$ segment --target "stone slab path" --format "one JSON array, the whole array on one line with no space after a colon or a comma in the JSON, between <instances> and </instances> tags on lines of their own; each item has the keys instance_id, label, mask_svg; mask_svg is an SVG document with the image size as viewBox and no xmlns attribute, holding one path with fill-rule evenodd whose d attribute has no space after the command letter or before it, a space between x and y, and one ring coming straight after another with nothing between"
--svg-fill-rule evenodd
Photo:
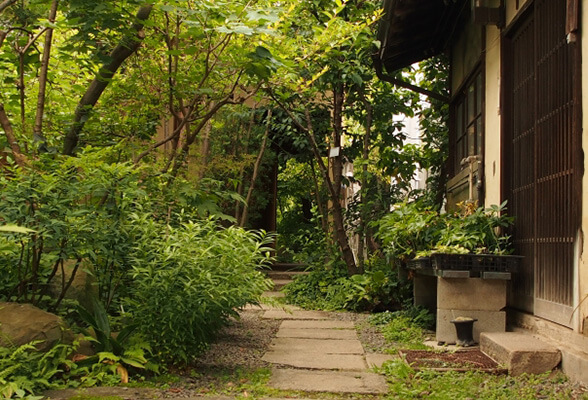
<instances>
[{"instance_id":1,"label":"stone slab path","mask_svg":"<svg viewBox=\"0 0 588 400\"><path fill-rule=\"evenodd\" d=\"M279 330L263 360L274 364L273 371L269 386L278 389L318 392L373 394L386 394L387 385L384 377L368 370L380 361L366 355L357 335L353 322L332 319L328 313L295 309L279 310L270 308L265 311L263 318L282 320Z\"/></svg>"}]
</instances>

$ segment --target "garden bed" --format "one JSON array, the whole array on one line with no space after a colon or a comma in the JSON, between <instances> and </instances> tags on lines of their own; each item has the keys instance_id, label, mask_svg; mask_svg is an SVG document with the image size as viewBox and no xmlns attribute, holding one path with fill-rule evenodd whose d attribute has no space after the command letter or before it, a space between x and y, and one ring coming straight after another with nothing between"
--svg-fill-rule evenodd
<instances>
[{"instance_id":1,"label":"garden bed","mask_svg":"<svg viewBox=\"0 0 588 400\"><path fill-rule=\"evenodd\" d=\"M422 350L400 350L399 352L404 359L413 369L418 370L429 369L439 371L467 371L474 370L497 374L507 373L507 369L499 368L498 364L479 350L473 350L450 352L438 352Z\"/></svg>"}]
</instances>

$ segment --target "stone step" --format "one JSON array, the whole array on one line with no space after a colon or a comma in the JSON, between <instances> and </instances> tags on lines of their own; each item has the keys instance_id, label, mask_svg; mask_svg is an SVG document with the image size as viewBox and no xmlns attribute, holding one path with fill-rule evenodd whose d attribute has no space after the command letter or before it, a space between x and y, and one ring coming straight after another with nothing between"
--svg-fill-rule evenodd
<instances>
[{"instance_id":1,"label":"stone step","mask_svg":"<svg viewBox=\"0 0 588 400\"><path fill-rule=\"evenodd\" d=\"M271 268L271 270L276 271L304 271L307 267L308 269L308 264L300 263L274 263Z\"/></svg>"},{"instance_id":2,"label":"stone step","mask_svg":"<svg viewBox=\"0 0 588 400\"><path fill-rule=\"evenodd\" d=\"M297 369L279 369L275 368L272 372L272 378L270 379L269 386L283 390L292 390L310 392L351 393L372 394L386 394L388 389L386 381L384 377L374 373L366 372L324 371L296 370Z\"/></svg>"},{"instance_id":3,"label":"stone step","mask_svg":"<svg viewBox=\"0 0 588 400\"><path fill-rule=\"evenodd\" d=\"M276 291L280 291L283 287L292 282L292 280L286 279L275 279L273 280L274 286L273 290Z\"/></svg>"},{"instance_id":4,"label":"stone step","mask_svg":"<svg viewBox=\"0 0 588 400\"><path fill-rule=\"evenodd\" d=\"M293 280L294 277L302 275L307 275L308 273L309 272L301 271L278 271L268 270L267 272L266 270L266 274L270 279L277 280Z\"/></svg>"},{"instance_id":5,"label":"stone step","mask_svg":"<svg viewBox=\"0 0 588 400\"><path fill-rule=\"evenodd\" d=\"M561 353L557 348L529 334L518 332L485 332L480 334L480 350L500 364L508 368L509 374L516 376L524 373L533 374L541 374L552 370L560 364L561 360Z\"/></svg>"}]
</instances>

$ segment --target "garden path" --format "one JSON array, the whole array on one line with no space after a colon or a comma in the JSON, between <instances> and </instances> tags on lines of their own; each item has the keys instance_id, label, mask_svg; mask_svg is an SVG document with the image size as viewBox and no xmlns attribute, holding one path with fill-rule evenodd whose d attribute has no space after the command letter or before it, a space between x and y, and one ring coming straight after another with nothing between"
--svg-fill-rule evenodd
<instances>
[{"instance_id":1,"label":"garden path","mask_svg":"<svg viewBox=\"0 0 588 400\"><path fill-rule=\"evenodd\" d=\"M269 386L277 389L316 392L376 394L383 394L387 392L387 385L384 377L369 371L369 368L382 362L380 357L365 353L357 335L353 321L334 320L328 313L316 311L306 311L289 306L283 310L269 306L261 318L282 320L278 331L263 359L273 365Z\"/></svg>"}]
</instances>

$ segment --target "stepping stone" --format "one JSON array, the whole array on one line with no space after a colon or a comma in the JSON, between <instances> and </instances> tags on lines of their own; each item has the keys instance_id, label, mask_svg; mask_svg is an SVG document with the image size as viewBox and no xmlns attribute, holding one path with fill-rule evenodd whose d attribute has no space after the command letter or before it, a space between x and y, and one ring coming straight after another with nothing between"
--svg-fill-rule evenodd
<instances>
[{"instance_id":1,"label":"stepping stone","mask_svg":"<svg viewBox=\"0 0 588 400\"><path fill-rule=\"evenodd\" d=\"M301 271L266 271L266 275L271 279L276 280L288 280L292 281L294 277L302 275L307 275L308 273L309 272Z\"/></svg>"},{"instance_id":2,"label":"stepping stone","mask_svg":"<svg viewBox=\"0 0 588 400\"><path fill-rule=\"evenodd\" d=\"M285 297L285 293L277 291L268 291L263 293L263 297L268 297L281 298Z\"/></svg>"},{"instance_id":3,"label":"stepping stone","mask_svg":"<svg viewBox=\"0 0 588 400\"><path fill-rule=\"evenodd\" d=\"M297 329L354 329L354 324L350 321L321 320L314 321L310 320L287 320L282 322L280 328L284 328L288 329L292 328Z\"/></svg>"},{"instance_id":4,"label":"stepping stone","mask_svg":"<svg viewBox=\"0 0 588 400\"><path fill-rule=\"evenodd\" d=\"M274 290L279 290L283 288L285 286L290 283L292 283L292 280L288 279L275 279L273 280L274 286Z\"/></svg>"},{"instance_id":5,"label":"stepping stone","mask_svg":"<svg viewBox=\"0 0 588 400\"><path fill-rule=\"evenodd\" d=\"M539 374L551 371L561 362L561 353L557 348L542 341L529 334L514 332L485 332L480 335L480 350L498 363L507 367L510 375L516 376L524 373L533 374Z\"/></svg>"},{"instance_id":6,"label":"stepping stone","mask_svg":"<svg viewBox=\"0 0 588 400\"><path fill-rule=\"evenodd\" d=\"M366 356L366 361L369 368L380 368L385 362L389 361L400 358L397 356L386 354L370 353L366 353L365 358Z\"/></svg>"},{"instance_id":7,"label":"stepping stone","mask_svg":"<svg viewBox=\"0 0 588 400\"><path fill-rule=\"evenodd\" d=\"M350 393L373 394L383 394L387 393L387 384L385 378L377 374L365 372L349 372L317 371L310 371L286 369L273 369L273 373L269 383L271 387L283 390L291 390L315 392Z\"/></svg>"},{"instance_id":8,"label":"stepping stone","mask_svg":"<svg viewBox=\"0 0 588 400\"><path fill-rule=\"evenodd\" d=\"M251 311L285 311L291 313L295 311L301 310L299 307L290 305L283 305L277 304L275 305L262 303L258 305L248 304L240 310Z\"/></svg>"},{"instance_id":9,"label":"stepping stone","mask_svg":"<svg viewBox=\"0 0 588 400\"><path fill-rule=\"evenodd\" d=\"M367 366L363 355L355 354L327 354L323 353L319 354L315 352L303 352L287 350L268 351L262 359L267 362L299 368L314 369L336 370L359 371L365 370Z\"/></svg>"},{"instance_id":10,"label":"stepping stone","mask_svg":"<svg viewBox=\"0 0 588 400\"><path fill-rule=\"evenodd\" d=\"M358 340L340 340L318 339L283 338L282 338L275 338L271 344L270 351L274 351L309 352L314 353L318 356L324 354L363 354L363 348L361 344Z\"/></svg>"},{"instance_id":11,"label":"stepping stone","mask_svg":"<svg viewBox=\"0 0 588 400\"><path fill-rule=\"evenodd\" d=\"M265 312L262 318L266 319L295 320L325 320L329 319L328 313L317 311L292 310L291 312L282 310L270 310Z\"/></svg>"},{"instance_id":12,"label":"stepping stone","mask_svg":"<svg viewBox=\"0 0 588 400\"><path fill-rule=\"evenodd\" d=\"M357 340L358 336L356 331L352 329L308 329L286 328L281 327L275 336L278 338L303 338L320 339L343 340Z\"/></svg>"}]
</instances>

